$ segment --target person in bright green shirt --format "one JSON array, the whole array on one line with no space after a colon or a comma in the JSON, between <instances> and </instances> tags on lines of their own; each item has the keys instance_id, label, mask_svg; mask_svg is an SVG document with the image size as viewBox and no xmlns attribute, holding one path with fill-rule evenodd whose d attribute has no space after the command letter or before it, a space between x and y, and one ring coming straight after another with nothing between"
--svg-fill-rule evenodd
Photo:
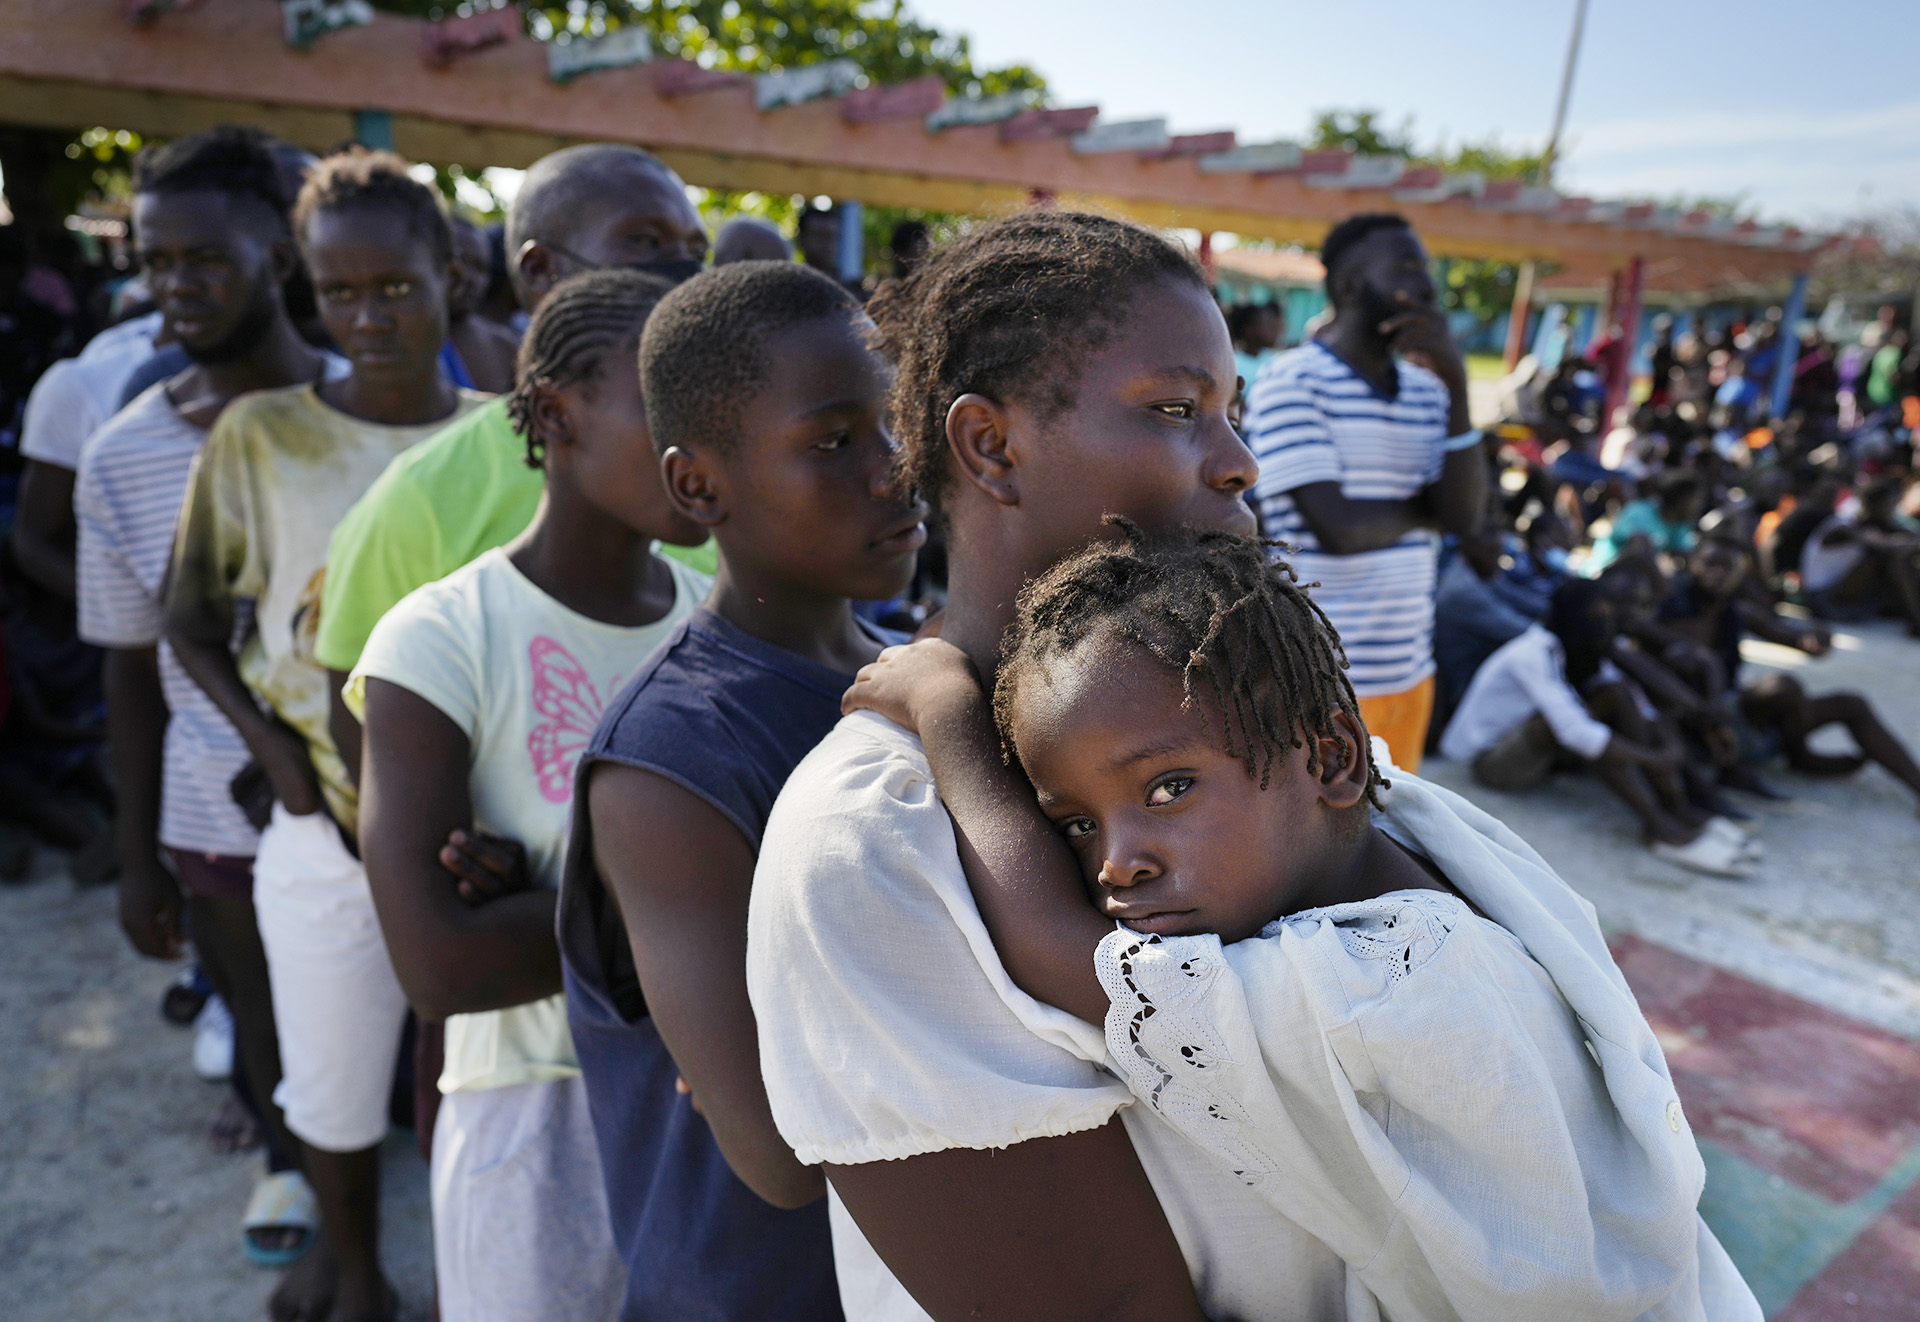
<instances>
[{"instance_id":1,"label":"person in bright green shirt","mask_svg":"<svg viewBox=\"0 0 1920 1322\"><path fill-rule=\"evenodd\" d=\"M525 446L508 421L504 400L493 400L397 458L336 527L331 546L314 654L331 673L334 733L351 768L358 770L358 724L339 700L339 691L380 618L412 590L445 576L521 533L531 522L545 486L541 472L527 465ZM506 231L510 272L521 303L533 310L557 282L584 269L627 267L682 280L699 269L709 241L676 173L641 148L591 143L554 152L530 168L510 210ZM697 548L662 548L702 572L712 573L715 555L710 543Z\"/></svg>"},{"instance_id":2,"label":"person in bright green shirt","mask_svg":"<svg viewBox=\"0 0 1920 1322\"><path fill-rule=\"evenodd\" d=\"M1871 356L1864 393L1872 409L1883 409L1892 406L1898 398L1899 373L1907 343L1905 330L1895 329L1889 335L1886 342Z\"/></svg>"}]
</instances>

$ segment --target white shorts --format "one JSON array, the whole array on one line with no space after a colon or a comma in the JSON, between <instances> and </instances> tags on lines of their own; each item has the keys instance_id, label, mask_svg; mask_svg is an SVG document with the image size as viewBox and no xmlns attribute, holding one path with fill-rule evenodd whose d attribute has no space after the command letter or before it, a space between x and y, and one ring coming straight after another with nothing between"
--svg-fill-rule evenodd
<instances>
[{"instance_id":1,"label":"white shorts","mask_svg":"<svg viewBox=\"0 0 1920 1322\"><path fill-rule=\"evenodd\" d=\"M378 1144L386 1134L396 1056L408 1006L386 949L363 866L348 852L333 821L323 813L295 817L276 802L254 861L254 902L270 975L283 1076L274 1094L289 1130L309 1145L327 1152L355 1152Z\"/></svg>"},{"instance_id":2,"label":"white shorts","mask_svg":"<svg viewBox=\"0 0 1920 1322\"><path fill-rule=\"evenodd\" d=\"M616 1316L625 1290L625 1270L613 1241L599 1157L582 1080L578 1078L447 1093L441 1102L432 1142L431 1194L439 1315L446 1322L600 1322Z\"/></svg>"}]
</instances>

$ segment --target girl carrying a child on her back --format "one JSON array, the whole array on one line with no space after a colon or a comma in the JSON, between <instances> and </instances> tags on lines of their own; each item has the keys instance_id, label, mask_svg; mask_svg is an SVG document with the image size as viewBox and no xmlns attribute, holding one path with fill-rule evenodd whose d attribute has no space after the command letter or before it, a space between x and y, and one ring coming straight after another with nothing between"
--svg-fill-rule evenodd
<instances>
[{"instance_id":1,"label":"girl carrying a child on her back","mask_svg":"<svg viewBox=\"0 0 1920 1322\"><path fill-rule=\"evenodd\" d=\"M1213 531L1150 542L1128 525L1124 542L1100 541L1034 581L1022 595L990 700L963 652L936 639L890 650L862 673L846 700L918 731L960 840L969 883L1001 959L1020 989L1105 1028L1109 1066L1147 1106L1346 1262L1349 1319L1759 1319L1758 1303L1696 1210L1705 1174L1661 1051L1605 945L1591 907L1505 826L1449 792L1380 764L1358 715L1338 636L1265 542ZM1041 812L1080 864L1012 845L1009 814Z\"/></svg>"}]
</instances>

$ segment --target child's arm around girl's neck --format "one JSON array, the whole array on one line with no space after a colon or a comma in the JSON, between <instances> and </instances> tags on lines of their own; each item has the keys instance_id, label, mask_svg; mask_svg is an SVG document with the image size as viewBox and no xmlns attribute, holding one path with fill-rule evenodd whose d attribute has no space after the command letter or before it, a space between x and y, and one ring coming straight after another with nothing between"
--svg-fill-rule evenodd
<instances>
[{"instance_id":1,"label":"child's arm around girl's neck","mask_svg":"<svg viewBox=\"0 0 1920 1322\"><path fill-rule=\"evenodd\" d=\"M1025 775L1004 760L989 701L958 649L933 641L890 651L878 667L865 669L843 703L843 710L871 709L920 734L935 784L953 821L959 857L994 946L1014 983L1029 995L1093 1023L1103 1023L1110 1002L1094 971L1094 951L1114 926L1089 903L1077 860L1055 827L1040 810ZM883 670L889 683L882 694L873 677Z\"/></svg>"}]
</instances>

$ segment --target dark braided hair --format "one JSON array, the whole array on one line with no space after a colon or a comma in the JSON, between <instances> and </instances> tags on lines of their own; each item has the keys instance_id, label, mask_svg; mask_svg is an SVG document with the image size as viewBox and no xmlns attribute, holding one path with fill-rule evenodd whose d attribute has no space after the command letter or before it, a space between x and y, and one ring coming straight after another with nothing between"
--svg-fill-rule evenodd
<instances>
[{"instance_id":1,"label":"dark braided hair","mask_svg":"<svg viewBox=\"0 0 1920 1322\"><path fill-rule=\"evenodd\" d=\"M504 404L514 429L526 439L528 467L542 468L545 448L534 421L534 394L539 389L556 390L596 379L609 356L624 356L637 372L637 347L647 319L674 285L660 276L623 269L601 269L578 274L556 284L534 313L518 351L515 387Z\"/></svg>"},{"instance_id":2,"label":"dark braided hair","mask_svg":"<svg viewBox=\"0 0 1920 1322\"><path fill-rule=\"evenodd\" d=\"M406 160L389 151L372 151L357 146L321 159L308 174L293 207L293 231L303 242L310 220L317 212L358 208L382 208L398 216L413 233L425 241L437 262L451 262L454 241L444 205L436 190L409 177Z\"/></svg>"},{"instance_id":3,"label":"dark braided hair","mask_svg":"<svg viewBox=\"0 0 1920 1322\"><path fill-rule=\"evenodd\" d=\"M1098 542L1053 567L1023 590L1007 637L994 695L994 712L1007 752L1017 758L1010 720L1022 682L1088 641L1113 639L1135 644L1181 675L1187 709L1195 709L1203 690L1221 712L1223 745L1265 789L1281 752L1305 747L1309 774L1322 772L1317 740L1336 737L1334 716L1342 712L1360 722L1343 646L1331 621L1301 586L1292 567L1270 555L1280 542L1213 531L1186 531L1172 538L1149 541L1132 522L1110 515L1107 521L1126 532L1124 543ZM1378 792L1387 785L1369 759L1367 801L1378 808Z\"/></svg>"},{"instance_id":4,"label":"dark braided hair","mask_svg":"<svg viewBox=\"0 0 1920 1322\"><path fill-rule=\"evenodd\" d=\"M889 416L899 451L899 484L920 491L937 510L948 481L947 414L956 398L972 391L1003 401L1017 399L1052 416L1073 405L1078 377L1072 365L1102 343L1144 285L1163 279L1185 281L1207 292L1206 278L1187 250L1132 222L1087 213L1032 211L983 226L933 255L907 277L883 284L866 309L876 323L876 347L896 367Z\"/></svg>"}]
</instances>

